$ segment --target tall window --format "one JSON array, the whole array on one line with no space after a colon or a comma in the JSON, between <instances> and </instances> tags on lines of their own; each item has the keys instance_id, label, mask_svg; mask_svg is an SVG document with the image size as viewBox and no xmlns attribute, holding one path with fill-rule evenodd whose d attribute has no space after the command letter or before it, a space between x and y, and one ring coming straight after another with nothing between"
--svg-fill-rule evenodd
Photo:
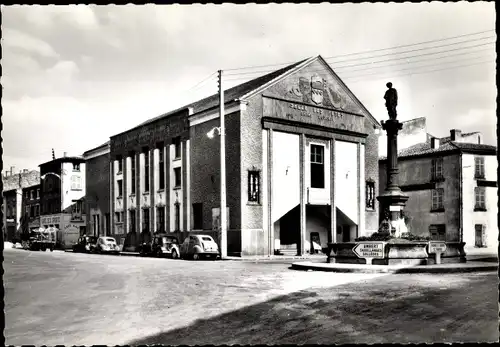
<instances>
[{"instance_id":1,"label":"tall window","mask_svg":"<svg viewBox=\"0 0 500 347\"><path fill-rule=\"evenodd\" d=\"M77 175L73 175L72 177L71 175L71 190L82 190L81 177Z\"/></svg>"},{"instance_id":2,"label":"tall window","mask_svg":"<svg viewBox=\"0 0 500 347\"><path fill-rule=\"evenodd\" d=\"M136 211L134 210L129 210L130 232L136 232Z\"/></svg>"},{"instance_id":3,"label":"tall window","mask_svg":"<svg viewBox=\"0 0 500 347\"><path fill-rule=\"evenodd\" d=\"M445 224L436 224L434 225L430 225L429 229L430 235L431 240L436 241L446 241L446 228Z\"/></svg>"},{"instance_id":4,"label":"tall window","mask_svg":"<svg viewBox=\"0 0 500 347\"><path fill-rule=\"evenodd\" d=\"M149 192L150 184L150 159L149 152L147 148L145 148L143 149L144 157L144 164L145 162L144 169L144 190L145 192Z\"/></svg>"},{"instance_id":5,"label":"tall window","mask_svg":"<svg viewBox=\"0 0 500 347\"><path fill-rule=\"evenodd\" d=\"M483 211L486 210L485 195L485 191L486 193L485 187L475 187L475 210Z\"/></svg>"},{"instance_id":6,"label":"tall window","mask_svg":"<svg viewBox=\"0 0 500 347\"><path fill-rule=\"evenodd\" d=\"M136 160L135 153L130 153L131 161L131 194L135 194L136 190Z\"/></svg>"},{"instance_id":7,"label":"tall window","mask_svg":"<svg viewBox=\"0 0 500 347\"><path fill-rule=\"evenodd\" d=\"M193 229L199 230L203 229L203 204L201 203L193 203Z\"/></svg>"},{"instance_id":8,"label":"tall window","mask_svg":"<svg viewBox=\"0 0 500 347\"><path fill-rule=\"evenodd\" d=\"M175 137L174 139L173 137L172 143L174 146L175 151L174 152L174 158L176 159L181 158L181 138L179 137Z\"/></svg>"},{"instance_id":9,"label":"tall window","mask_svg":"<svg viewBox=\"0 0 500 347\"><path fill-rule=\"evenodd\" d=\"M116 159L118 164L117 173L121 173L122 172L122 168L123 164L122 162L122 158L123 157L119 156L118 155Z\"/></svg>"},{"instance_id":10,"label":"tall window","mask_svg":"<svg viewBox=\"0 0 500 347\"><path fill-rule=\"evenodd\" d=\"M180 203L176 202L174 205L175 207L175 231L180 231Z\"/></svg>"},{"instance_id":11,"label":"tall window","mask_svg":"<svg viewBox=\"0 0 500 347\"><path fill-rule=\"evenodd\" d=\"M444 189L440 188L432 190L432 210L440 210L444 209L443 197L444 195Z\"/></svg>"},{"instance_id":12,"label":"tall window","mask_svg":"<svg viewBox=\"0 0 500 347\"><path fill-rule=\"evenodd\" d=\"M161 146L159 148L159 189L165 189L165 169L164 152L164 148L162 143Z\"/></svg>"},{"instance_id":13,"label":"tall window","mask_svg":"<svg viewBox=\"0 0 500 347\"><path fill-rule=\"evenodd\" d=\"M150 212L149 208L145 208L144 210L143 208L143 223L142 227L143 231L149 231L150 227L149 222L150 224Z\"/></svg>"},{"instance_id":14,"label":"tall window","mask_svg":"<svg viewBox=\"0 0 500 347\"><path fill-rule=\"evenodd\" d=\"M475 247L485 247L486 245L486 241L485 243L486 237L486 230L485 225L480 224L476 224L475 227Z\"/></svg>"},{"instance_id":15,"label":"tall window","mask_svg":"<svg viewBox=\"0 0 500 347\"><path fill-rule=\"evenodd\" d=\"M115 212L115 223L122 223L123 221L123 212Z\"/></svg>"},{"instance_id":16,"label":"tall window","mask_svg":"<svg viewBox=\"0 0 500 347\"><path fill-rule=\"evenodd\" d=\"M36 189L36 199L39 199L40 197L40 189Z\"/></svg>"},{"instance_id":17,"label":"tall window","mask_svg":"<svg viewBox=\"0 0 500 347\"><path fill-rule=\"evenodd\" d=\"M123 193L123 180L119 179L121 180L117 180L118 193L118 197L122 197Z\"/></svg>"},{"instance_id":18,"label":"tall window","mask_svg":"<svg viewBox=\"0 0 500 347\"><path fill-rule=\"evenodd\" d=\"M475 157L475 178L483 178L485 177L484 158L485 157Z\"/></svg>"},{"instance_id":19,"label":"tall window","mask_svg":"<svg viewBox=\"0 0 500 347\"><path fill-rule=\"evenodd\" d=\"M434 158L436 159L432 159L432 180L441 180L443 177L443 158Z\"/></svg>"},{"instance_id":20,"label":"tall window","mask_svg":"<svg viewBox=\"0 0 500 347\"><path fill-rule=\"evenodd\" d=\"M28 218L33 216L34 215L33 212L33 205L29 206L26 206L25 209L25 214L27 218L28 216Z\"/></svg>"},{"instance_id":21,"label":"tall window","mask_svg":"<svg viewBox=\"0 0 500 347\"><path fill-rule=\"evenodd\" d=\"M371 209L375 209L375 182L371 181L367 181L366 184L366 195L365 200L366 204L366 208Z\"/></svg>"},{"instance_id":22,"label":"tall window","mask_svg":"<svg viewBox=\"0 0 500 347\"><path fill-rule=\"evenodd\" d=\"M174 185L176 187L181 187L182 180L181 177L181 168L179 167L173 169L174 171L174 176L175 180Z\"/></svg>"},{"instance_id":23,"label":"tall window","mask_svg":"<svg viewBox=\"0 0 500 347\"><path fill-rule=\"evenodd\" d=\"M157 222L156 229L158 232L162 232L165 231L165 206L159 206L161 207L157 207Z\"/></svg>"},{"instance_id":24,"label":"tall window","mask_svg":"<svg viewBox=\"0 0 500 347\"><path fill-rule=\"evenodd\" d=\"M260 192L260 172L258 171L249 171L248 174L248 201L250 202L254 202L259 203L260 197L259 198Z\"/></svg>"},{"instance_id":25,"label":"tall window","mask_svg":"<svg viewBox=\"0 0 500 347\"><path fill-rule=\"evenodd\" d=\"M25 199L29 199L29 192L27 189L25 192Z\"/></svg>"},{"instance_id":26,"label":"tall window","mask_svg":"<svg viewBox=\"0 0 500 347\"><path fill-rule=\"evenodd\" d=\"M35 199L35 192L36 191L32 190L30 192L30 198L31 200Z\"/></svg>"},{"instance_id":27,"label":"tall window","mask_svg":"<svg viewBox=\"0 0 500 347\"><path fill-rule=\"evenodd\" d=\"M311 180L311 188L325 188L324 159L324 146L320 145L315 145L311 144L310 148L311 152L310 164Z\"/></svg>"}]
</instances>

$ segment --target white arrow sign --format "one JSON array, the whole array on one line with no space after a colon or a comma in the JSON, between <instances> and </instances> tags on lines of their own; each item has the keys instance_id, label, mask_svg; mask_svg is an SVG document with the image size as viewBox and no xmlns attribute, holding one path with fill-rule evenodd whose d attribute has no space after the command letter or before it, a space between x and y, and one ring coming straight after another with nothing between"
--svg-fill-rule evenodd
<instances>
[{"instance_id":1,"label":"white arrow sign","mask_svg":"<svg viewBox=\"0 0 500 347\"><path fill-rule=\"evenodd\" d=\"M353 252L360 258L366 259L367 264L371 264L373 258L378 258L376 259L384 258L384 242L360 242L353 248Z\"/></svg>"}]
</instances>

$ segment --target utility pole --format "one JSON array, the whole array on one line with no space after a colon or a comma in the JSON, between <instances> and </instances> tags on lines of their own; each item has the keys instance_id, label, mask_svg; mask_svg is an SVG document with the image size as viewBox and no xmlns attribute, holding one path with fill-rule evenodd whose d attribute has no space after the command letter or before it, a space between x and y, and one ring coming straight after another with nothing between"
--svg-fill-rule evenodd
<instances>
[{"instance_id":1,"label":"utility pole","mask_svg":"<svg viewBox=\"0 0 500 347\"><path fill-rule=\"evenodd\" d=\"M220 200L221 204L220 211L220 234L221 238L220 242L221 252L221 258L227 257L227 224L226 195L226 174L225 151L225 132L224 109L224 92L222 84L222 75L223 71L219 69L218 74L219 100L220 126L220 153L221 165L220 169L221 189L221 196Z\"/></svg>"}]
</instances>

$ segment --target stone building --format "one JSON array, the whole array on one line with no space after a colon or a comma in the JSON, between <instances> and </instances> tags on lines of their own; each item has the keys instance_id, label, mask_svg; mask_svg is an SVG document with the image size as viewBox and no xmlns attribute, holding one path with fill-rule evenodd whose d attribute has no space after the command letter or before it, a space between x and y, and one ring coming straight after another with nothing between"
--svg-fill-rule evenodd
<instances>
[{"instance_id":1,"label":"stone building","mask_svg":"<svg viewBox=\"0 0 500 347\"><path fill-rule=\"evenodd\" d=\"M85 209L87 218L87 235L100 236L109 235L111 226L110 209L110 152L110 142L109 141L97 147L87 151L83 155L86 165L85 173L86 177L85 181L86 187L86 205Z\"/></svg>"},{"instance_id":2,"label":"stone building","mask_svg":"<svg viewBox=\"0 0 500 347\"><path fill-rule=\"evenodd\" d=\"M38 171L25 169L15 174L15 167L11 167L8 171L5 172L2 178L3 184L3 219L2 223L4 240L9 242L20 241L20 235L22 231L23 214L23 204L26 203L23 192L23 188L30 188L35 189L40 180L40 175Z\"/></svg>"},{"instance_id":3,"label":"stone building","mask_svg":"<svg viewBox=\"0 0 500 347\"><path fill-rule=\"evenodd\" d=\"M229 255L272 255L285 249L300 254L310 251L312 239L323 250L329 241L353 241L355 237L370 234L378 229L378 214L375 198L378 194L378 133L380 125L321 57L317 55L224 91L226 142L226 161L228 226L227 241ZM132 248L156 231L174 232L182 240L190 232L218 235L220 208L220 140L206 135L219 125L219 98L217 94L150 120L134 128L110 138L112 233Z\"/></svg>"},{"instance_id":4,"label":"stone building","mask_svg":"<svg viewBox=\"0 0 500 347\"><path fill-rule=\"evenodd\" d=\"M41 208L40 225L44 228L55 228L57 234L56 247L71 248L77 241L80 235L86 233L86 217L84 209L85 203L85 161L82 157L72 156L68 156L64 152L64 156L39 165L40 169L40 179L41 193L40 200Z\"/></svg>"},{"instance_id":5,"label":"stone building","mask_svg":"<svg viewBox=\"0 0 500 347\"><path fill-rule=\"evenodd\" d=\"M433 240L462 241L466 243L466 252L480 248L486 248L496 252L498 232L497 221L497 164L496 147L480 143L482 135L478 132L464 133L457 129L451 129L449 137L438 138L426 133L425 117L403 123L401 138L402 147L399 151L399 179L400 187L409 198L405 208L405 218L409 232L423 236L430 236ZM386 177L385 169L386 157L380 157L380 190L385 189Z\"/></svg>"},{"instance_id":6,"label":"stone building","mask_svg":"<svg viewBox=\"0 0 500 347\"><path fill-rule=\"evenodd\" d=\"M22 193L23 197L22 202L23 219L21 224L23 224L24 228L23 232L28 233L32 231L36 230L40 228L40 202L41 188L40 183L32 186L26 187L22 189Z\"/></svg>"}]
</instances>

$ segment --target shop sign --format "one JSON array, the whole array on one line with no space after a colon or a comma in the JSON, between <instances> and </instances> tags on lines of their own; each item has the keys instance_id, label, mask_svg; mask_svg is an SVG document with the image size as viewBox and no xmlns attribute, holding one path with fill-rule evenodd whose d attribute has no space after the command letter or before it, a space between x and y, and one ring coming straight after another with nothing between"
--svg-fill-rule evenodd
<instances>
[{"instance_id":1,"label":"shop sign","mask_svg":"<svg viewBox=\"0 0 500 347\"><path fill-rule=\"evenodd\" d=\"M60 216L50 216L48 217L41 217L41 224L47 225L52 224L60 224Z\"/></svg>"}]
</instances>

